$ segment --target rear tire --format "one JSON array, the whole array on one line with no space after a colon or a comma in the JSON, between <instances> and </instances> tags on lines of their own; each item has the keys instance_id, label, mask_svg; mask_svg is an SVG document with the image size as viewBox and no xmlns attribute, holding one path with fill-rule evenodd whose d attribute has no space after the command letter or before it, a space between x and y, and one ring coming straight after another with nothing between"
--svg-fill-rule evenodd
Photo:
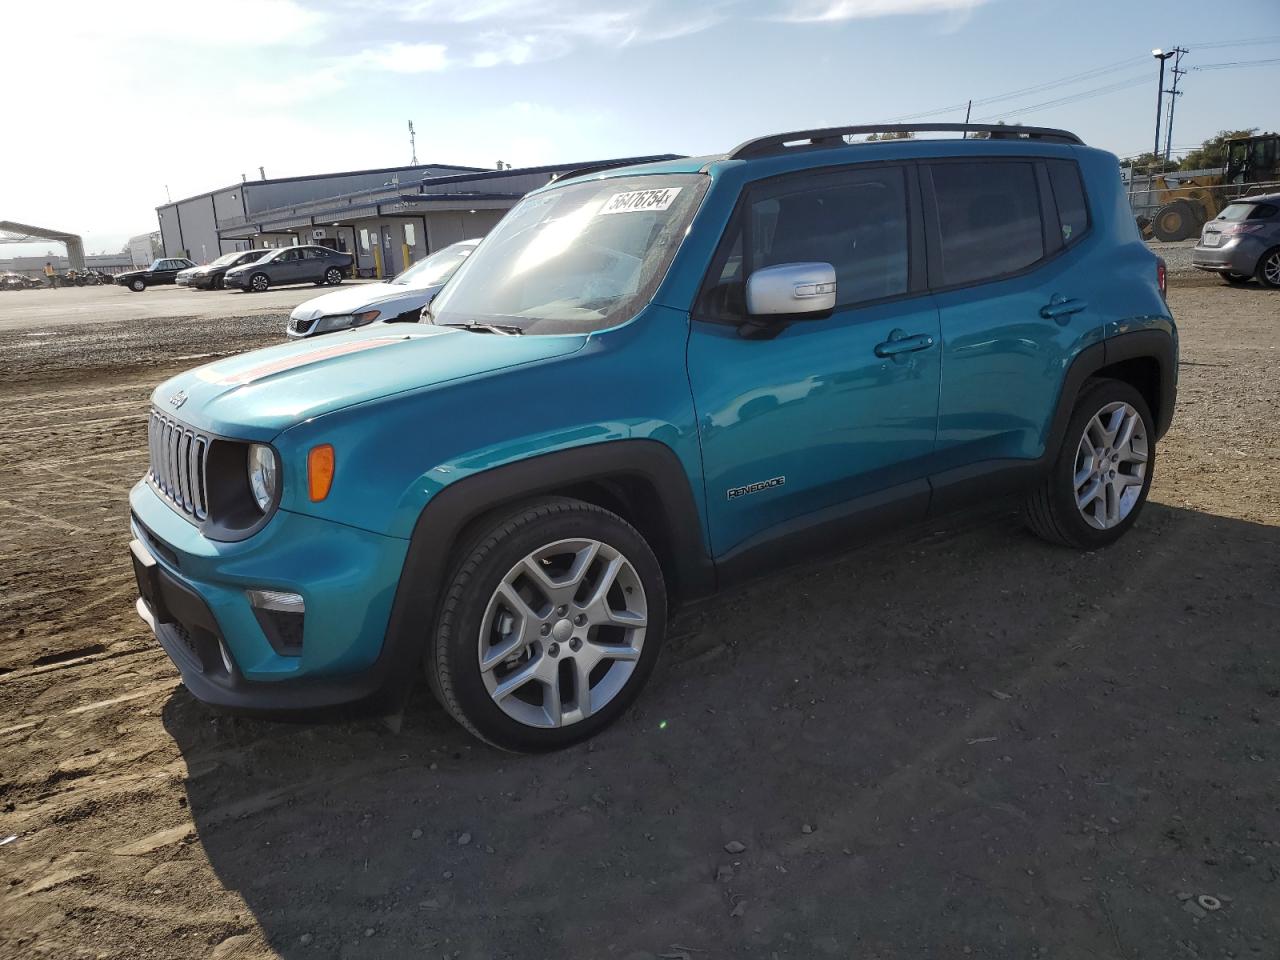
<instances>
[{"instance_id":1,"label":"rear tire","mask_svg":"<svg viewBox=\"0 0 1280 960\"><path fill-rule=\"evenodd\" d=\"M327 285L340 285L343 279L343 275L340 269L335 267L331 267L326 271L324 281Z\"/></svg>"},{"instance_id":2,"label":"rear tire","mask_svg":"<svg viewBox=\"0 0 1280 960\"><path fill-rule=\"evenodd\" d=\"M1039 487L1027 499L1024 521L1031 531L1048 542L1082 549L1097 549L1114 543L1135 523L1147 498L1155 466L1156 443L1155 428L1147 403L1138 390L1124 382L1111 379L1089 380L1078 398L1055 461Z\"/></svg>"},{"instance_id":3,"label":"rear tire","mask_svg":"<svg viewBox=\"0 0 1280 960\"><path fill-rule=\"evenodd\" d=\"M472 734L504 750L538 753L563 748L594 735L623 714L653 671L666 630L666 590L659 562L642 536L619 516L591 504L569 498L548 498L512 508L482 530L457 553L423 662L436 699Z\"/></svg>"},{"instance_id":4,"label":"rear tire","mask_svg":"<svg viewBox=\"0 0 1280 960\"><path fill-rule=\"evenodd\" d=\"M1259 259L1255 274L1257 280L1262 284L1270 288L1280 288L1280 245L1265 252Z\"/></svg>"},{"instance_id":5,"label":"rear tire","mask_svg":"<svg viewBox=\"0 0 1280 960\"><path fill-rule=\"evenodd\" d=\"M1197 218L1190 202L1184 199L1177 199L1160 208L1153 219L1152 228L1157 239L1166 242L1174 242L1184 240L1192 236Z\"/></svg>"}]
</instances>

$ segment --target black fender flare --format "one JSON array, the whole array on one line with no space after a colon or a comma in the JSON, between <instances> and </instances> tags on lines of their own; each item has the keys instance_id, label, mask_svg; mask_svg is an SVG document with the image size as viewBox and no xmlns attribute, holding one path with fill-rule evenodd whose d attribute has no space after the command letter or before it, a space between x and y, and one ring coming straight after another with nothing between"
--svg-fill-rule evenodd
<instances>
[{"instance_id":1,"label":"black fender flare","mask_svg":"<svg viewBox=\"0 0 1280 960\"><path fill-rule=\"evenodd\" d=\"M661 526L669 541L668 560L675 568L663 572L678 584L681 598L691 599L715 592L715 568L706 544L701 518L690 480L675 452L663 442L645 439L625 439L587 445L539 455L480 472L450 484L430 499L416 521L395 594L381 657L388 680L407 683L416 674L414 663L421 657L445 586L453 550L469 524L500 506L588 483L629 477L643 480L655 493L666 516L645 519Z\"/></svg>"},{"instance_id":2,"label":"black fender flare","mask_svg":"<svg viewBox=\"0 0 1280 960\"><path fill-rule=\"evenodd\" d=\"M1172 423L1177 391L1177 348L1175 338L1164 330L1148 329L1119 334L1085 348L1074 358L1064 378L1044 453L1045 463L1051 463L1055 460L1078 396L1085 381L1107 367L1126 360L1154 359L1160 370L1158 403L1154 412L1157 439L1163 438Z\"/></svg>"}]
</instances>

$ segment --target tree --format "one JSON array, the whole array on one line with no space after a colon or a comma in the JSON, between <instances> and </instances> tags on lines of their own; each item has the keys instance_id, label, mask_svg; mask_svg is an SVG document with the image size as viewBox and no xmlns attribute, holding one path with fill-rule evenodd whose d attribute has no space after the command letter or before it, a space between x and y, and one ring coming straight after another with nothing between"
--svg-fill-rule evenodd
<instances>
[{"instance_id":1,"label":"tree","mask_svg":"<svg viewBox=\"0 0 1280 960\"><path fill-rule=\"evenodd\" d=\"M1134 174L1145 175L1152 172L1162 171L1165 167L1162 155L1148 151L1132 157L1122 159L1120 165L1131 169Z\"/></svg>"},{"instance_id":2,"label":"tree","mask_svg":"<svg viewBox=\"0 0 1280 960\"><path fill-rule=\"evenodd\" d=\"M887 131L880 133L872 133L867 136L867 141L885 141L905 139L914 139L914 134L910 131L901 131L899 132Z\"/></svg>"}]
</instances>

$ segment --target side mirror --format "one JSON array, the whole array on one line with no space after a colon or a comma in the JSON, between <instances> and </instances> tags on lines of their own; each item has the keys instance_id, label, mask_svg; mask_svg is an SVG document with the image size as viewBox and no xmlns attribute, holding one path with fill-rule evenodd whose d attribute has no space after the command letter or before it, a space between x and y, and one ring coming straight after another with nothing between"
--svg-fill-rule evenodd
<instances>
[{"instance_id":1,"label":"side mirror","mask_svg":"<svg viewBox=\"0 0 1280 960\"><path fill-rule=\"evenodd\" d=\"M824 262L805 262L775 265L756 270L749 276L746 287L746 305L750 316L790 316L828 312L834 309L836 297L836 276L834 266Z\"/></svg>"}]
</instances>

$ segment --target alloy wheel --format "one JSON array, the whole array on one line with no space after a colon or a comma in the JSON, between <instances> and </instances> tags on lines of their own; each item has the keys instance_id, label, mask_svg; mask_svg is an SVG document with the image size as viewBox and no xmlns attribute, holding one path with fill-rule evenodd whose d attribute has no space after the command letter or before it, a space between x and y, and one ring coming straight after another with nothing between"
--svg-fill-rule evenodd
<instances>
[{"instance_id":1,"label":"alloy wheel","mask_svg":"<svg viewBox=\"0 0 1280 960\"><path fill-rule=\"evenodd\" d=\"M1280 250L1276 250L1269 255L1264 262L1262 270L1263 276L1266 282L1273 287L1280 287Z\"/></svg>"},{"instance_id":2,"label":"alloy wheel","mask_svg":"<svg viewBox=\"0 0 1280 960\"><path fill-rule=\"evenodd\" d=\"M268 278L260 274L253 277L251 283L254 290L258 292L263 292L267 290L269 285Z\"/></svg>"},{"instance_id":3,"label":"alloy wheel","mask_svg":"<svg viewBox=\"0 0 1280 960\"><path fill-rule=\"evenodd\" d=\"M1140 500L1146 476L1149 453L1146 426L1137 410L1122 400L1105 405L1087 423L1077 449L1073 481L1077 507L1085 521L1095 529L1107 530L1122 522Z\"/></svg>"},{"instance_id":4,"label":"alloy wheel","mask_svg":"<svg viewBox=\"0 0 1280 960\"><path fill-rule=\"evenodd\" d=\"M557 541L533 551L512 567L495 588L482 619L478 642L478 661L484 685L493 701L512 719L530 727L557 728L578 722L601 710L625 688L642 653L647 624L647 602L642 582L632 563L616 548L595 539L577 538Z\"/></svg>"}]
</instances>

